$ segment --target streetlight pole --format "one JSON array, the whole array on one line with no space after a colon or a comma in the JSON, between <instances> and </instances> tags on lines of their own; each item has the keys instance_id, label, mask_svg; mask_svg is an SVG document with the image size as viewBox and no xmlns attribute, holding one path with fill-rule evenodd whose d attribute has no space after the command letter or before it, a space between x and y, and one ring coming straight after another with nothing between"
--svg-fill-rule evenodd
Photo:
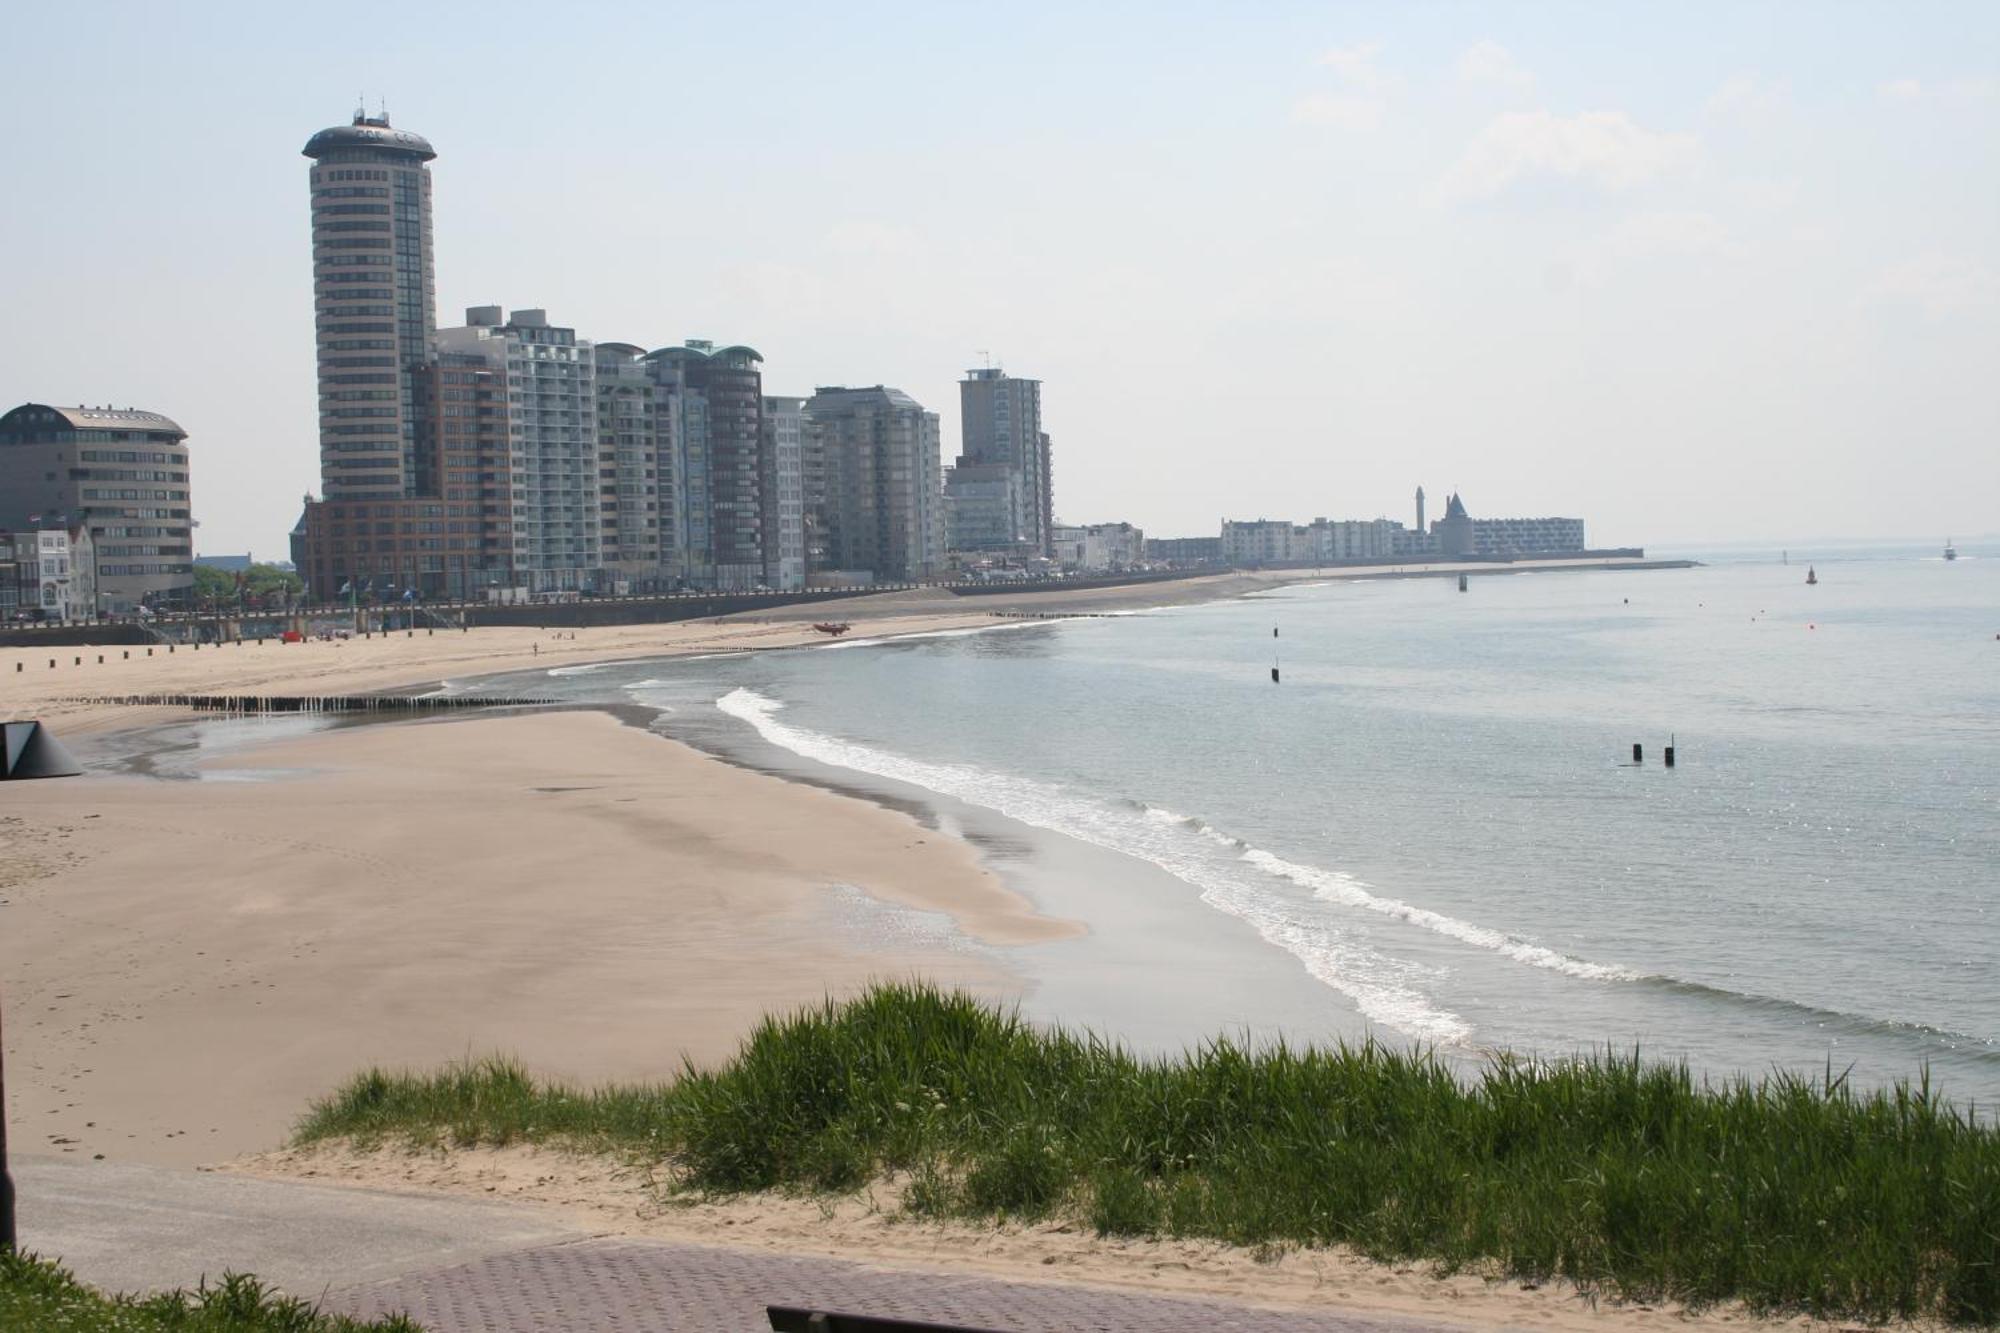
<instances>
[{"instance_id":1,"label":"streetlight pole","mask_svg":"<svg viewBox=\"0 0 2000 1333\"><path fill-rule=\"evenodd\" d=\"M77 776L82 771L59 743L36 721L11 721L4 723L4 757L0 759L0 779L26 779ZM15 1189L7 1167L6 1100L4 1074L4 1024L0 1021L0 1251L18 1251L15 1215Z\"/></svg>"},{"instance_id":2,"label":"streetlight pole","mask_svg":"<svg viewBox=\"0 0 2000 1333\"><path fill-rule=\"evenodd\" d=\"M4 1028L0 1025L0 1251L13 1251L18 1249L15 1215L15 1189L7 1168L6 1109L4 1071Z\"/></svg>"}]
</instances>

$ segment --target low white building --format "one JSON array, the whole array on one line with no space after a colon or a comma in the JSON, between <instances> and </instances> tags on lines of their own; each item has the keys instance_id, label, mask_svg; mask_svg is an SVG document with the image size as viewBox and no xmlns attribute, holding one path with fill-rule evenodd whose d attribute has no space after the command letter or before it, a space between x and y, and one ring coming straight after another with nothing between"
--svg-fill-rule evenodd
<instances>
[{"instance_id":1,"label":"low white building","mask_svg":"<svg viewBox=\"0 0 2000 1333\"><path fill-rule=\"evenodd\" d=\"M1523 518L1471 519L1472 535L1475 554L1501 556L1579 553L1586 549L1584 521L1576 518L1542 517Z\"/></svg>"},{"instance_id":2,"label":"low white building","mask_svg":"<svg viewBox=\"0 0 2000 1333\"><path fill-rule=\"evenodd\" d=\"M1296 559L1324 562L1391 560L1400 555L1398 538L1404 531L1400 522L1384 518L1372 520L1332 520L1317 517L1305 530L1305 549L1295 555Z\"/></svg>"},{"instance_id":3,"label":"low white building","mask_svg":"<svg viewBox=\"0 0 2000 1333\"><path fill-rule=\"evenodd\" d=\"M97 613L92 543L87 528L80 526L73 529L29 529L0 533L0 618L64 621L92 619Z\"/></svg>"},{"instance_id":4,"label":"low white building","mask_svg":"<svg viewBox=\"0 0 2000 1333\"><path fill-rule=\"evenodd\" d=\"M1056 525L1051 529L1053 556L1062 568L1093 572L1121 571L1139 566L1145 559L1145 540L1143 531L1129 522L1086 525Z\"/></svg>"},{"instance_id":5,"label":"low white building","mask_svg":"<svg viewBox=\"0 0 2000 1333\"><path fill-rule=\"evenodd\" d=\"M1302 557L1295 553L1300 543L1297 534L1304 532L1289 521L1273 520L1234 521L1224 519L1221 526L1221 554L1225 563L1241 565L1287 563L1301 558L1310 559L1310 553Z\"/></svg>"}]
</instances>

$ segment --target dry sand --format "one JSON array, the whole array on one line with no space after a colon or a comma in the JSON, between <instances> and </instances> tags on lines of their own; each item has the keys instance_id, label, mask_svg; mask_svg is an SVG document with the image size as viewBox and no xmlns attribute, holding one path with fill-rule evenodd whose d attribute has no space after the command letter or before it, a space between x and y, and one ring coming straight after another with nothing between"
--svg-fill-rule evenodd
<instances>
[{"instance_id":1,"label":"dry sand","mask_svg":"<svg viewBox=\"0 0 2000 1333\"><path fill-rule=\"evenodd\" d=\"M566 712L343 727L210 762L205 782L114 776L7 785L0 820L0 971L5 978L10 1113L16 1148L187 1165L278 1145L309 1100L368 1065L427 1067L470 1055L513 1053L539 1072L585 1082L669 1078L685 1055L704 1063L726 1056L762 1013L852 993L874 978L922 974L997 996L1017 991L989 946L1051 938L1075 927L1043 919L982 867L969 846L867 802L735 768L598 713ZM958 928L912 937L870 901L949 915Z\"/></svg>"},{"instance_id":2,"label":"dry sand","mask_svg":"<svg viewBox=\"0 0 2000 1333\"><path fill-rule=\"evenodd\" d=\"M766 1194L715 1200L669 1196L664 1175L611 1158L524 1147L459 1151L382 1148L368 1153L332 1143L241 1160L227 1168L254 1175L404 1192L437 1191L541 1205L585 1232L863 1260L903 1268L990 1275L1007 1279L1136 1288L1151 1294L1208 1296L1260 1306L1405 1316L1426 1321L1568 1330L1808 1329L1810 1321L1761 1319L1738 1307L1723 1306L1693 1314L1675 1306L1597 1304L1565 1283L1537 1286L1471 1274L1439 1276L1424 1264L1380 1264L1341 1249L1259 1252L1212 1242L1102 1238L1069 1221L995 1226L909 1221L899 1216L899 1182L879 1183L858 1194L829 1199Z\"/></svg>"},{"instance_id":3,"label":"dry sand","mask_svg":"<svg viewBox=\"0 0 2000 1333\"><path fill-rule=\"evenodd\" d=\"M354 694L423 687L449 679L621 659L796 647L828 641L804 620L760 617L560 630L503 627L393 633L364 638L284 644L275 639L200 647L138 647L0 648L0 714L43 719L59 735L126 729L176 717L176 710L141 710L92 704L91 698L165 694L308 695ZM875 615L867 620L864 631L871 636L992 625L995 618L984 613L945 615L929 612Z\"/></svg>"}]
</instances>

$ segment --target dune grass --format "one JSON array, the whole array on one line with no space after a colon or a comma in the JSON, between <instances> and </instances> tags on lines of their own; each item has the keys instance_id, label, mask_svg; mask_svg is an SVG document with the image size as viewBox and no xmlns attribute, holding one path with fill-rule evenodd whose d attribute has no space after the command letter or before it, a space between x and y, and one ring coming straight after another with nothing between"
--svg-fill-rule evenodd
<instances>
[{"instance_id":1,"label":"dune grass","mask_svg":"<svg viewBox=\"0 0 2000 1333\"><path fill-rule=\"evenodd\" d=\"M307 1302L270 1293L253 1277L229 1274L213 1287L203 1283L196 1291L143 1296L104 1296L80 1284L58 1264L0 1247L0 1330L31 1330L35 1333L421 1333L419 1326L400 1315L370 1322L320 1314Z\"/></svg>"},{"instance_id":2,"label":"dune grass","mask_svg":"<svg viewBox=\"0 0 2000 1333\"><path fill-rule=\"evenodd\" d=\"M1345 1244L1373 1257L1571 1282L1624 1300L1743 1301L1754 1309L1829 1317L2000 1324L2000 1132L1943 1102L1924 1082L1861 1095L1835 1077L1704 1085L1685 1069L1609 1054L1556 1065L1494 1061L1477 1080L1460 1080L1431 1055L1370 1044L1323 1049L1212 1042L1175 1060L1140 1059L1093 1036L1041 1029L961 994L900 984L761 1024L729 1064L659 1085L580 1090L543 1083L507 1060L480 1061L432 1075L365 1074L312 1108L297 1137L500 1145L524 1140L623 1151L674 1164L691 1189L847 1191L889 1172L909 1173L904 1207L919 1215L989 1219L1073 1216L1105 1234L1211 1238L1247 1246Z\"/></svg>"}]
</instances>

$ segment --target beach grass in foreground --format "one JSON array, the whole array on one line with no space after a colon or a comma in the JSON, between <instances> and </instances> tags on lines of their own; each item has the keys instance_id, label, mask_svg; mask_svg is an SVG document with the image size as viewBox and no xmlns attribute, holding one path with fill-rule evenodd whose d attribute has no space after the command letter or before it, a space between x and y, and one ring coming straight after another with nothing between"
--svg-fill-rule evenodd
<instances>
[{"instance_id":1,"label":"beach grass in foreground","mask_svg":"<svg viewBox=\"0 0 2000 1333\"><path fill-rule=\"evenodd\" d=\"M83 1285L57 1263L0 1248L0 1330L32 1330L36 1333L421 1333L420 1327L401 1315L366 1321L321 1314L308 1302L271 1293L254 1277L230 1274L213 1286L203 1284L194 1292L106 1297Z\"/></svg>"},{"instance_id":2,"label":"beach grass in foreground","mask_svg":"<svg viewBox=\"0 0 2000 1333\"><path fill-rule=\"evenodd\" d=\"M582 1090L544 1083L508 1060L478 1061L426 1076L369 1072L312 1108L297 1137L480 1146L539 1141L672 1163L689 1190L848 1192L892 1172L905 1175L904 1207L916 1216L1022 1220L1071 1216L1108 1235L1203 1237L1251 1247L1344 1244L1373 1257L1570 1283L1623 1300L1740 1301L1763 1313L2000 1324L2000 1131L1943 1101L1924 1083L1859 1094L1838 1077L1704 1084L1685 1068L1608 1054L1553 1065L1496 1059L1477 1080L1461 1080L1432 1055L1366 1044L1325 1049L1212 1042L1177 1059L1140 1059L1094 1036L1042 1029L964 994L904 983L762 1023L728 1064L659 1085Z\"/></svg>"}]
</instances>

